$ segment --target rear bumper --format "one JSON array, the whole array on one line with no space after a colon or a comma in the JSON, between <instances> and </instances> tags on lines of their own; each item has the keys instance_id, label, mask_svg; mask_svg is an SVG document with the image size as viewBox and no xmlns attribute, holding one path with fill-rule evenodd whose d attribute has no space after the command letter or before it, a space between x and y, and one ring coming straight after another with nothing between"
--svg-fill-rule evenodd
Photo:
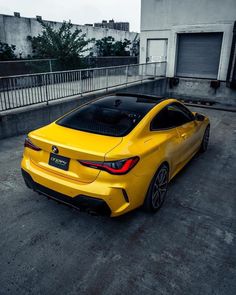
<instances>
[{"instance_id":1,"label":"rear bumper","mask_svg":"<svg viewBox=\"0 0 236 295\"><path fill-rule=\"evenodd\" d=\"M106 215L110 216L111 215L111 211L109 207L106 203L106 202L100 199L92 198L88 196L83 195L79 195L73 198L67 196L61 193L55 191L44 186L39 184L33 180L29 173L28 173L22 169L22 175L27 186L29 188L39 193L56 200L66 204L80 209L84 211L96 212L97 213L102 215Z\"/></svg>"},{"instance_id":2,"label":"rear bumper","mask_svg":"<svg viewBox=\"0 0 236 295\"><path fill-rule=\"evenodd\" d=\"M24 155L21 163L22 173L26 183L26 185L34 190L47 196L75 207L85 208L88 205L96 208L100 212L108 214L112 217L120 216L142 205L145 194L145 188L143 185L143 179L131 174L116 177L105 172L104 173L100 173L96 180L91 183L81 183L58 175L52 172L50 172L35 165L27 155Z\"/></svg>"}]
</instances>

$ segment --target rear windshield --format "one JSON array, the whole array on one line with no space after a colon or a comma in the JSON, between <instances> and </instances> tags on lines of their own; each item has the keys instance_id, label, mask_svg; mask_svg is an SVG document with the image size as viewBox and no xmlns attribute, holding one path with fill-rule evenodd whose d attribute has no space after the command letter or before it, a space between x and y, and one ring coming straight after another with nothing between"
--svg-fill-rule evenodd
<instances>
[{"instance_id":1,"label":"rear windshield","mask_svg":"<svg viewBox=\"0 0 236 295\"><path fill-rule=\"evenodd\" d=\"M116 100L114 104L114 100L99 102L89 104L82 107L72 112L56 122L58 125L82 131L104 135L117 137L121 137L127 135L142 119L154 104L150 104L144 108L144 103L139 103L135 100L136 107L130 108L131 103L128 98L123 104L121 100Z\"/></svg>"}]
</instances>

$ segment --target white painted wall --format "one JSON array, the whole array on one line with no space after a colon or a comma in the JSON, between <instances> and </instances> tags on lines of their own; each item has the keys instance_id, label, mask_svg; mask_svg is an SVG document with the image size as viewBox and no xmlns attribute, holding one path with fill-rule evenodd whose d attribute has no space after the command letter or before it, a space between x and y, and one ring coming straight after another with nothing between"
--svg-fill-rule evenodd
<instances>
[{"instance_id":1,"label":"white painted wall","mask_svg":"<svg viewBox=\"0 0 236 295\"><path fill-rule=\"evenodd\" d=\"M168 39L167 58L167 76L172 78L175 74L176 64L177 34L180 33L215 32L223 32L223 40L220 61L218 77L219 80L226 80L233 33L233 25L236 18L236 0L152 0L142 0L141 17L140 53L140 62L142 63L146 61L147 53L147 47L148 39Z\"/></svg>"},{"instance_id":2,"label":"white painted wall","mask_svg":"<svg viewBox=\"0 0 236 295\"><path fill-rule=\"evenodd\" d=\"M31 54L31 43L27 40L27 36L37 36L42 32L42 28L40 24L37 20L33 18L17 17L5 15L0 14L0 40L6 43L16 45L16 53L18 56L21 51L23 59L24 58ZM124 40L125 38L131 41L135 39L137 33L133 32L128 32L116 30L101 28L90 27L88 26L74 25L74 29L77 28L82 30L82 33L86 33L86 37L89 38L101 39L107 36L112 36L117 41ZM49 22L54 26L59 28L62 24L58 22Z\"/></svg>"}]
</instances>

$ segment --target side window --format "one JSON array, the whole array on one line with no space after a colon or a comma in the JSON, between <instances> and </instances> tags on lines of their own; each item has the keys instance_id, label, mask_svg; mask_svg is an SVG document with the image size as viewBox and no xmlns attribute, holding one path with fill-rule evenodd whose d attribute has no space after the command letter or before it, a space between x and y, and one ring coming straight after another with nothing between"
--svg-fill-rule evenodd
<instances>
[{"instance_id":1,"label":"side window","mask_svg":"<svg viewBox=\"0 0 236 295\"><path fill-rule=\"evenodd\" d=\"M174 128L173 124L169 117L169 112L168 107L166 107L160 111L155 117L151 123L151 129L152 131L159 130Z\"/></svg>"},{"instance_id":2,"label":"side window","mask_svg":"<svg viewBox=\"0 0 236 295\"><path fill-rule=\"evenodd\" d=\"M179 104L175 103L177 104L173 104L169 105L160 111L156 116L151 123L150 129L153 131L157 130L161 130L170 129L185 124L194 120L194 117L190 111L183 106Z\"/></svg>"},{"instance_id":3,"label":"side window","mask_svg":"<svg viewBox=\"0 0 236 295\"><path fill-rule=\"evenodd\" d=\"M183 113L187 116L188 119L189 117L189 121L193 121L194 120L194 116L193 114L188 108L181 104L177 103L175 104L173 105L175 105L180 109L181 109Z\"/></svg>"},{"instance_id":4,"label":"side window","mask_svg":"<svg viewBox=\"0 0 236 295\"><path fill-rule=\"evenodd\" d=\"M169 120L171 120L172 124L176 127L183 125L189 122L193 121L193 114L191 117L191 112L190 112L181 105L176 103L173 104L168 106L168 112Z\"/></svg>"}]
</instances>

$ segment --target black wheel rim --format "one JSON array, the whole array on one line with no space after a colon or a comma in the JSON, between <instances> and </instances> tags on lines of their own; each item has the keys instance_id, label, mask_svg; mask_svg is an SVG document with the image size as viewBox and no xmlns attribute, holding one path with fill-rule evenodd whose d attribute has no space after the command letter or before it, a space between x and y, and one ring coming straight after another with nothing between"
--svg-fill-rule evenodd
<instances>
[{"instance_id":1,"label":"black wheel rim","mask_svg":"<svg viewBox=\"0 0 236 295\"><path fill-rule=\"evenodd\" d=\"M203 140L203 149L206 150L208 146L209 140L209 134L210 136L209 131L209 127L208 127L205 132Z\"/></svg>"},{"instance_id":2,"label":"black wheel rim","mask_svg":"<svg viewBox=\"0 0 236 295\"><path fill-rule=\"evenodd\" d=\"M158 209L162 204L165 198L167 192L168 180L168 170L166 167L162 167L158 172L155 179L153 186L152 193L152 204L155 209Z\"/></svg>"}]
</instances>

